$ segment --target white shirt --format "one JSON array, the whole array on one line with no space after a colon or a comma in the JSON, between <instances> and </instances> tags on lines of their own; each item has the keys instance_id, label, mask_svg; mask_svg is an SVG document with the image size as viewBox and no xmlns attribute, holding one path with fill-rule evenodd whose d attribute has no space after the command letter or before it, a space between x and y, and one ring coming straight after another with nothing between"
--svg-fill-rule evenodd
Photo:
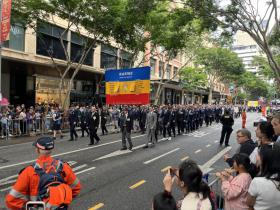
<instances>
[{"instance_id":1,"label":"white shirt","mask_svg":"<svg viewBox=\"0 0 280 210\"><path fill-rule=\"evenodd\" d=\"M182 202L181 210L197 210L198 204L200 200L200 199L204 199L203 198L202 194L197 195L199 194L193 192L189 192L185 197ZM201 205L200 209L198 210L212 210L212 208L209 198L202 200Z\"/></svg>"},{"instance_id":2,"label":"white shirt","mask_svg":"<svg viewBox=\"0 0 280 210\"><path fill-rule=\"evenodd\" d=\"M274 182L264 177L257 177L253 179L251 183L248 191L251 196L256 197L256 202L254 206L254 210L279 210L280 208L280 192L276 187L276 185L280 184L278 182L272 183Z\"/></svg>"}]
</instances>

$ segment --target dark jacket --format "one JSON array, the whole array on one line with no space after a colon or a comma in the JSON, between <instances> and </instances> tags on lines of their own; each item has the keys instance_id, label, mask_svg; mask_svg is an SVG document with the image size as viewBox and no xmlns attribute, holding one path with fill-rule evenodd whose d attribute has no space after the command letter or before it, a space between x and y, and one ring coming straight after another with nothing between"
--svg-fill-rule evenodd
<instances>
[{"instance_id":1,"label":"dark jacket","mask_svg":"<svg viewBox=\"0 0 280 210\"><path fill-rule=\"evenodd\" d=\"M220 120L223 126L228 127L232 127L234 125L234 121L232 116L230 115L224 115L220 118L222 119Z\"/></svg>"},{"instance_id":2,"label":"dark jacket","mask_svg":"<svg viewBox=\"0 0 280 210\"><path fill-rule=\"evenodd\" d=\"M88 125L90 130L98 129L99 123L100 119L99 121L99 116L98 112L92 113L91 111L88 116Z\"/></svg>"},{"instance_id":3,"label":"dark jacket","mask_svg":"<svg viewBox=\"0 0 280 210\"><path fill-rule=\"evenodd\" d=\"M126 117L124 113L123 112L120 116L119 121L119 126L121 129L122 132L125 128L126 130L126 131L130 133L132 129L133 125L133 118L132 114L128 113L127 118Z\"/></svg>"},{"instance_id":4,"label":"dark jacket","mask_svg":"<svg viewBox=\"0 0 280 210\"><path fill-rule=\"evenodd\" d=\"M249 157L252 152L253 152L257 145L256 144L253 140L247 140L247 141L241 144L240 143L240 147L237 153L237 154L242 153L247 154ZM233 165L233 160L232 158L228 158L226 161L229 165L231 168Z\"/></svg>"},{"instance_id":5,"label":"dark jacket","mask_svg":"<svg viewBox=\"0 0 280 210\"><path fill-rule=\"evenodd\" d=\"M106 125L107 119L109 115L109 113L108 112L103 110L101 113L101 125L104 126Z\"/></svg>"}]
</instances>

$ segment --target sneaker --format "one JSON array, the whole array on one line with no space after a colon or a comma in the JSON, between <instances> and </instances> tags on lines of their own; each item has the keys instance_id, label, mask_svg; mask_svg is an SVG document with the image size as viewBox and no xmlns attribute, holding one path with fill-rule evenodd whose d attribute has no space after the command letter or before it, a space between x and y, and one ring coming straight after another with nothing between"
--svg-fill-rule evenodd
<instances>
[{"instance_id":1,"label":"sneaker","mask_svg":"<svg viewBox=\"0 0 280 210\"><path fill-rule=\"evenodd\" d=\"M168 137L168 141L171 141L171 137Z\"/></svg>"},{"instance_id":2,"label":"sneaker","mask_svg":"<svg viewBox=\"0 0 280 210\"><path fill-rule=\"evenodd\" d=\"M148 148L148 145L146 145L142 148L144 149Z\"/></svg>"},{"instance_id":3,"label":"sneaker","mask_svg":"<svg viewBox=\"0 0 280 210\"><path fill-rule=\"evenodd\" d=\"M129 150L132 151L133 146L131 146L130 145Z\"/></svg>"}]
</instances>

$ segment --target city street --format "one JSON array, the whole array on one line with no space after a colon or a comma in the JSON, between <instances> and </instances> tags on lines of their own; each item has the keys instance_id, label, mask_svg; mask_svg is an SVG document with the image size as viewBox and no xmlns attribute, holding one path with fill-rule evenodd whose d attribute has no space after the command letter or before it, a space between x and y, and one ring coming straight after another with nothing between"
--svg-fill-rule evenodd
<instances>
[{"instance_id":1,"label":"city street","mask_svg":"<svg viewBox=\"0 0 280 210\"><path fill-rule=\"evenodd\" d=\"M80 196L74 201L71 209L89 209L93 210L97 209L116 210L147 210L151 209L153 195L163 190L162 182L167 166L178 166L180 162L189 158L194 159L202 168L204 172L219 170L227 166L223 161L221 157L226 153L233 154L238 146L235 139L235 131L241 127L241 117L235 120L234 130L229 143L230 147L219 146L219 141L221 129L221 124L215 123L208 127L203 126L201 129L193 133L178 136L170 141L160 138L159 142L154 148L142 149L146 141L146 136L139 133L134 133L132 141L134 146L133 151L120 151L121 145L121 133L102 136L99 144L88 147L89 137L81 138L76 141L70 142L65 139L61 140L57 138L55 146L54 156L68 162L76 173L82 184L82 190ZM0 209L5 209L4 198L17 176L17 173L23 168L33 163L36 158L35 150L31 143L22 144L0 147ZM252 133L253 137L255 136L253 124L262 114L247 113L247 127ZM174 189L174 194L177 199L181 197L178 189Z\"/></svg>"}]
</instances>

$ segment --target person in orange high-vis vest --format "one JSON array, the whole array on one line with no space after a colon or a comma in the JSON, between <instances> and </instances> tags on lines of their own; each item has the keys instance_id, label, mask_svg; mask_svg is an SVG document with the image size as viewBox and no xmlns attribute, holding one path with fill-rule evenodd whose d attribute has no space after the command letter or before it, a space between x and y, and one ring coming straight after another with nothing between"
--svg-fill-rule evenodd
<instances>
[{"instance_id":1,"label":"person in orange high-vis vest","mask_svg":"<svg viewBox=\"0 0 280 210\"><path fill-rule=\"evenodd\" d=\"M40 176L36 172L34 166L30 165L22 170L21 171L16 182L10 191L6 196L6 205L8 209L16 210L25 209L25 204L29 201L38 201L38 189L40 180ZM80 182L68 164L61 161L55 159L51 157L51 152L54 147L54 143L53 138L49 137L40 137L34 144L36 147L37 152L39 156L36 161L35 166L42 167L47 170L53 166L52 163L56 162L61 164L62 172L62 177L64 181L61 186L67 186L68 190L69 188L71 192L66 194L63 196L68 197L68 200L72 201L72 198L76 197L80 193L81 187ZM55 199L50 199L46 204L46 209L56 209L57 205Z\"/></svg>"},{"instance_id":2,"label":"person in orange high-vis vest","mask_svg":"<svg viewBox=\"0 0 280 210\"><path fill-rule=\"evenodd\" d=\"M243 109L242 113L241 117L242 115L242 127L243 129L246 128L246 118L247 120L246 111L247 110Z\"/></svg>"}]
</instances>

